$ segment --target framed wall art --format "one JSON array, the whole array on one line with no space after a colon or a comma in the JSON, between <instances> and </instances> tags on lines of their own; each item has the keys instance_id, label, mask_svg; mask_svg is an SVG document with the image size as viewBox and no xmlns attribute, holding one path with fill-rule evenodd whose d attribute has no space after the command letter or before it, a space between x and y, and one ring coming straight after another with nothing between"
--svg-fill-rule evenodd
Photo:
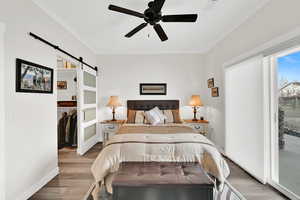
<instances>
[{"instance_id":1,"label":"framed wall art","mask_svg":"<svg viewBox=\"0 0 300 200\"><path fill-rule=\"evenodd\" d=\"M219 97L219 88L217 87L215 87L211 89L212 95L212 97Z\"/></svg>"},{"instance_id":2,"label":"framed wall art","mask_svg":"<svg viewBox=\"0 0 300 200\"><path fill-rule=\"evenodd\" d=\"M53 69L37 64L27 61L21 59L17 59L16 62L16 92L31 93L53 93Z\"/></svg>"},{"instance_id":3,"label":"framed wall art","mask_svg":"<svg viewBox=\"0 0 300 200\"><path fill-rule=\"evenodd\" d=\"M167 84L165 83L141 83L140 86L140 95L166 95L167 93Z\"/></svg>"},{"instance_id":4,"label":"framed wall art","mask_svg":"<svg viewBox=\"0 0 300 200\"><path fill-rule=\"evenodd\" d=\"M214 78L210 78L210 80L209 78L207 82L208 84L208 88L213 88L214 86Z\"/></svg>"},{"instance_id":5,"label":"framed wall art","mask_svg":"<svg viewBox=\"0 0 300 200\"><path fill-rule=\"evenodd\" d=\"M67 81L57 81L57 89L60 90L66 90L67 88Z\"/></svg>"}]
</instances>

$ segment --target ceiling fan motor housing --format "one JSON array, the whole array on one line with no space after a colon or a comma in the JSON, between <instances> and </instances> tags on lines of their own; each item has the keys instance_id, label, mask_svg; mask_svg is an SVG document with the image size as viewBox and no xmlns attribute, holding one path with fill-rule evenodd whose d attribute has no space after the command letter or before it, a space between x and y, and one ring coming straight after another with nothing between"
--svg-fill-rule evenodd
<instances>
[{"instance_id":1,"label":"ceiling fan motor housing","mask_svg":"<svg viewBox=\"0 0 300 200\"><path fill-rule=\"evenodd\" d=\"M161 20L162 17L161 12L156 12L153 8L149 8L147 9L146 9L144 13L145 17L145 21L150 24L153 25L154 25Z\"/></svg>"}]
</instances>

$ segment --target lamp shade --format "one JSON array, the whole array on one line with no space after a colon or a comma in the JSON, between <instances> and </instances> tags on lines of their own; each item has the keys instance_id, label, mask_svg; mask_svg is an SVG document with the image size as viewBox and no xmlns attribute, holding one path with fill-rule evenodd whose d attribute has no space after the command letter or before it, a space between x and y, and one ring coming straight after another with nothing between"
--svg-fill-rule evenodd
<instances>
[{"instance_id":1,"label":"lamp shade","mask_svg":"<svg viewBox=\"0 0 300 200\"><path fill-rule=\"evenodd\" d=\"M189 105L192 106L196 107L199 106L203 106L203 104L199 95L192 95L191 99L190 100Z\"/></svg>"},{"instance_id":2,"label":"lamp shade","mask_svg":"<svg viewBox=\"0 0 300 200\"><path fill-rule=\"evenodd\" d=\"M111 96L107 105L107 107L115 107L122 106L122 105L119 101L119 97L117 96Z\"/></svg>"}]
</instances>

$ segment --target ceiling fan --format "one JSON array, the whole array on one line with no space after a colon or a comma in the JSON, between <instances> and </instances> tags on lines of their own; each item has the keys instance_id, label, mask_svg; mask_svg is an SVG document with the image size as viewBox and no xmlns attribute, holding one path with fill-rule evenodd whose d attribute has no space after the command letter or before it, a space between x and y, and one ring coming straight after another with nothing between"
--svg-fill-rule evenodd
<instances>
[{"instance_id":1,"label":"ceiling fan","mask_svg":"<svg viewBox=\"0 0 300 200\"><path fill-rule=\"evenodd\" d=\"M131 10L113 5L109 5L109 10L110 10L141 18L145 20L145 22L141 24L127 34L126 33L125 37L129 38L144 28L149 24L153 26L154 29L162 41L164 41L168 40L168 37L159 23L160 21L165 22L196 22L198 15L196 14L171 15L162 15L161 10L165 2L165 0L155 0L148 3L148 8L142 13Z\"/></svg>"}]
</instances>

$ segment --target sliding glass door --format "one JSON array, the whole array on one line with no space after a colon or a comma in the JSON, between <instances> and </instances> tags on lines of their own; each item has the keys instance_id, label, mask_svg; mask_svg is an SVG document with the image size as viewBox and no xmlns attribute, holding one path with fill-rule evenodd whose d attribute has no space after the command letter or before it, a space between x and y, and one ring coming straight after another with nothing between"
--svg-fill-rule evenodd
<instances>
[{"instance_id":1,"label":"sliding glass door","mask_svg":"<svg viewBox=\"0 0 300 200\"><path fill-rule=\"evenodd\" d=\"M280 187L284 191L292 196L300 196L300 48L278 54L272 57L273 83L274 83L273 94L273 109L275 118L273 123L272 140L272 181Z\"/></svg>"}]
</instances>

